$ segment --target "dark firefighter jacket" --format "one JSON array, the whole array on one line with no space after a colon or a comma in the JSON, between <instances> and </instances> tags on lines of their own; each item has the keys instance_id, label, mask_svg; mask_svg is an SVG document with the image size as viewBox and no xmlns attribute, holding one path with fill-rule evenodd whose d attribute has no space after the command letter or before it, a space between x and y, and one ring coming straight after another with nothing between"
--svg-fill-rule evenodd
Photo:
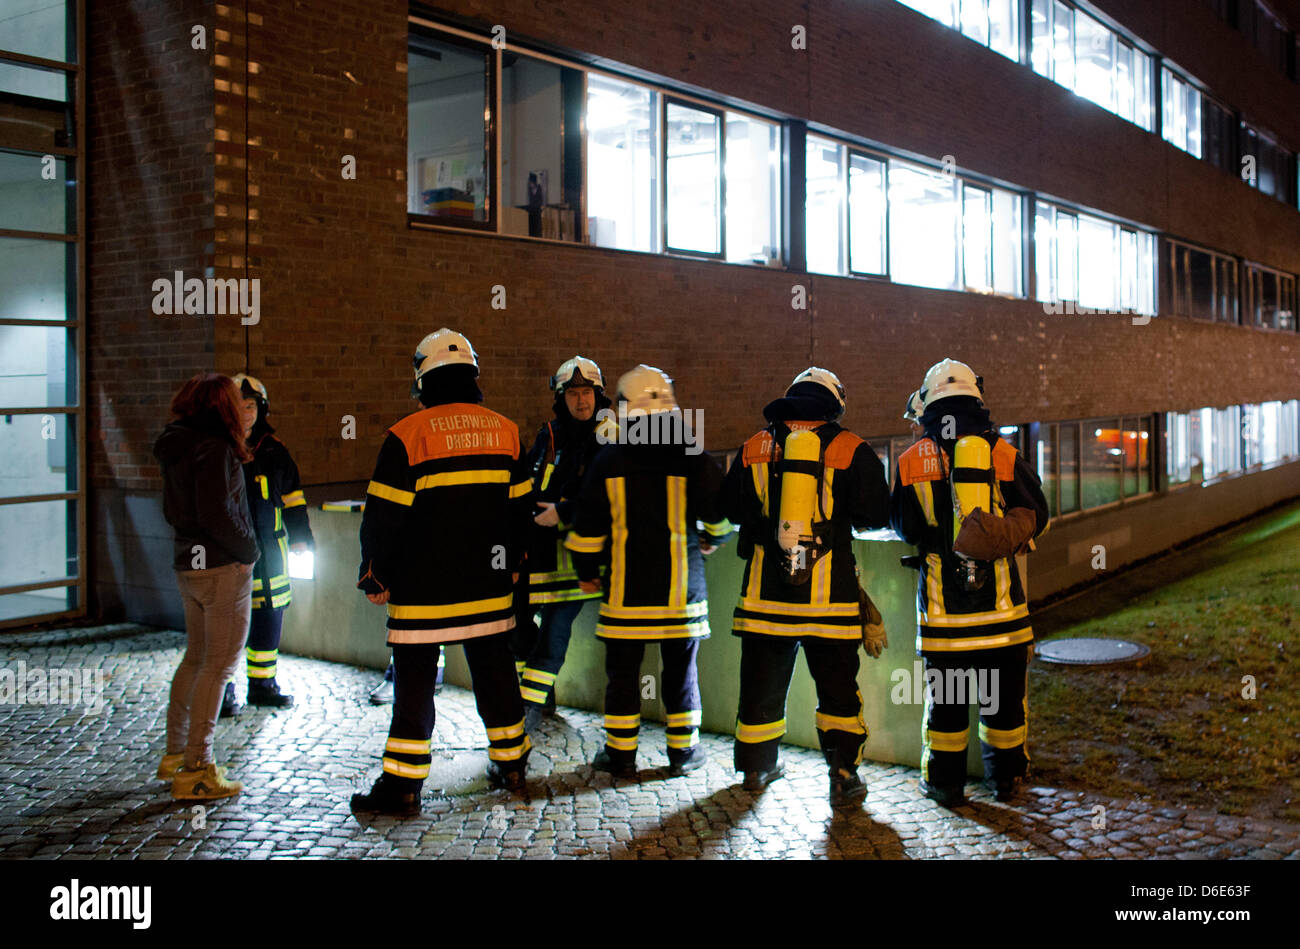
<instances>
[{"instance_id":1,"label":"dark firefighter jacket","mask_svg":"<svg viewBox=\"0 0 1300 949\"><path fill-rule=\"evenodd\" d=\"M1013 556L989 562L988 577L981 589L965 591L959 578L960 560L952 551L953 509L949 482L955 439L921 438L898 458L891 498L891 525L905 541L916 546L921 556L917 598L918 621L917 652L934 654L989 649L1031 642L1033 638L1026 597ZM1048 525L1048 509L1037 474L1012 446L998 436L984 417L982 424L970 424L959 414L956 437L978 433L990 443L998 493L994 514L1019 506L1035 512L1037 537Z\"/></svg>"},{"instance_id":2,"label":"dark firefighter jacket","mask_svg":"<svg viewBox=\"0 0 1300 949\"><path fill-rule=\"evenodd\" d=\"M597 579L605 555L609 564L596 632L598 638L649 641L709 636L707 595L700 541L716 546L723 542L733 529L717 512L716 499L723 475L719 463L706 453L687 455L685 445L620 445L606 445L596 456L584 484L573 529L565 540L581 580Z\"/></svg>"},{"instance_id":3,"label":"dark firefighter jacket","mask_svg":"<svg viewBox=\"0 0 1300 949\"><path fill-rule=\"evenodd\" d=\"M310 549L314 544L298 470L285 445L264 424L254 428L250 441L254 457L243 469L249 506L262 554L254 569L252 609L273 609L287 606L291 599L288 571L288 550L291 545L305 543Z\"/></svg>"},{"instance_id":4,"label":"dark firefighter jacket","mask_svg":"<svg viewBox=\"0 0 1300 949\"><path fill-rule=\"evenodd\" d=\"M459 402L422 409L391 427L380 451L363 514L361 530L362 559L358 587L368 593L388 592L388 643L448 643L503 632L515 626L512 573L519 570L525 554L531 520L531 484L521 453L517 427L509 419L477 404Z\"/></svg>"},{"instance_id":5,"label":"dark firefighter jacket","mask_svg":"<svg viewBox=\"0 0 1300 949\"><path fill-rule=\"evenodd\" d=\"M860 639L859 584L852 548L852 529L879 528L887 524L889 493L881 463L869 443L833 422L778 421L748 439L729 469L720 500L720 512L741 527L741 542L737 552L748 559L734 616L733 631L742 636L816 637L846 640ZM781 500L782 447L790 430L814 430L821 442L822 464L818 518L829 522L828 553L814 561L809 582L794 586L783 578L780 566L782 555L775 538Z\"/></svg>"}]
</instances>

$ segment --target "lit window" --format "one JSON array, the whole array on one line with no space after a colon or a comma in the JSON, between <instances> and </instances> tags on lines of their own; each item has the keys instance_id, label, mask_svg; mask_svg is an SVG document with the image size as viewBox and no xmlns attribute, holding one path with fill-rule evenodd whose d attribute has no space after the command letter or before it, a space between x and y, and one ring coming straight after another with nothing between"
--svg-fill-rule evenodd
<instances>
[{"instance_id":1,"label":"lit window","mask_svg":"<svg viewBox=\"0 0 1300 949\"><path fill-rule=\"evenodd\" d=\"M845 224L845 203L843 166L844 147L830 141L809 135L806 140L806 254L808 271L832 274L844 273L843 235Z\"/></svg>"},{"instance_id":2,"label":"lit window","mask_svg":"<svg viewBox=\"0 0 1300 949\"><path fill-rule=\"evenodd\" d=\"M408 151L410 192L407 206L412 213L432 216L447 224L491 224L489 192L491 182L487 126L490 116L487 51L471 46L414 36L408 55Z\"/></svg>"},{"instance_id":3,"label":"lit window","mask_svg":"<svg viewBox=\"0 0 1300 949\"><path fill-rule=\"evenodd\" d=\"M725 121L726 149L725 181L726 189L726 259L735 262L750 262L765 265L781 261L780 145L780 129L777 124L734 113L727 113Z\"/></svg>"},{"instance_id":4,"label":"lit window","mask_svg":"<svg viewBox=\"0 0 1300 949\"><path fill-rule=\"evenodd\" d=\"M899 0L904 4L950 28L957 29L969 38L1013 60L1019 60L1019 39L1020 7L1019 0Z\"/></svg>"},{"instance_id":5,"label":"lit window","mask_svg":"<svg viewBox=\"0 0 1300 949\"><path fill-rule=\"evenodd\" d=\"M1120 500L1121 475L1123 464L1122 430L1118 418L1083 421L1083 448L1081 462L1082 508L1087 509L1111 503Z\"/></svg>"},{"instance_id":6,"label":"lit window","mask_svg":"<svg viewBox=\"0 0 1300 949\"><path fill-rule=\"evenodd\" d=\"M957 262L961 210L958 198L959 179L891 159L889 170L889 249L891 278L896 282L941 289L959 289Z\"/></svg>"},{"instance_id":7,"label":"lit window","mask_svg":"<svg viewBox=\"0 0 1300 949\"><path fill-rule=\"evenodd\" d=\"M722 116L718 113L669 101L666 107L666 212L668 249L713 254L721 254L721 160Z\"/></svg>"},{"instance_id":8,"label":"lit window","mask_svg":"<svg viewBox=\"0 0 1300 949\"><path fill-rule=\"evenodd\" d=\"M1116 38L1113 33L1100 23L1083 13L1075 11L1075 78L1074 91L1079 95L1111 111L1115 111Z\"/></svg>"},{"instance_id":9,"label":"lit window","mask_svg":"<svg viewBox=\"0 0 1300 949\"><path fill-rule=\"evenodd\" d=\"M582 108L583 72L521 55L503 57L501 75L502 114L501 133L502 196L501 233L569 241L581 240L577 209L581 207L581 163L573 159L582 153L581 123L574 120Z\"/></svg>"},{"instance_id":10,"label":"lit window","mask_svg":"<svg viewBox=\"0 0 1300 949\"><path fill-rule=\"evenodd\" d=\"M850 270L855 273L882 275L886 272L885 262L886 184L886 166L884 162L860 154L851 154L849 166L849 221L850 249L849 260Z\"/></svg>"},{"instance_id":11,"label":"lit window","mask_svg":"<svg viewBox=\"0 0 1300 949\"><path fill-rule=\"evenodd\" d=\"M1136 231L1093 216L1067 213L1043 202L1037 205L1034 235L1038 281L1037 298L1045 302L1077 301L1081 307L1105 311L1132 312L1155 315L1155 237L1148 232Z\"/></svg>"},{"instance_id":12,"label":"lit window","mask_svg":"<svg viewBox=\"0 0 1300 949\"><path fill-rule=\"evenodd\" d=\"M589 242L599 246L654 252L660 249L658 177L659 172L658 97L654 90L601 75L588 74L586 120L588 140L588 190L587 201Z\"/></svg>"},{"instance_id":13,"label":"lit window","mask_svg":"<svg viewBox=\"0 0 1300 949\"><path fill-rule=\"evenodd\" d=\"M967 185L963 189L963 260L965 285L967 289L979 292L990 292L993 288L991 233L992 225L991 194L986 190Z\"/></svg>"}]
</instances>

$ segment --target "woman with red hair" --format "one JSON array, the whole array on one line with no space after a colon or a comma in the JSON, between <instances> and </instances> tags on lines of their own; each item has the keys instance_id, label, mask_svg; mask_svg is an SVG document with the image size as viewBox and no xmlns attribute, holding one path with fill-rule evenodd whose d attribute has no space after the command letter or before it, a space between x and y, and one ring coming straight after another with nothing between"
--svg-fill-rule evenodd
<instances>
[{"instance_id":1,"label":"woman with red hair","mask_svg":"<svg viewBox=\"0 0 1300 949\"><path fill-rule=\"evenodd\" d=\"M175 396L171 405L173 419L153 447L164 478L164 515L175 531L174 563L185 612L188 646L172 682L167 719L167 746L157 777L172 781L172 797L185 800L205 800L232 796L242 789L241 783L227 780L213 759L213 737L225 682L237 669L249 629L253 568L260 555L248 507L242 465L251 458L243 436L239 393L230 377L209 372L192 377Z\"/></svg>"}]
</instances>

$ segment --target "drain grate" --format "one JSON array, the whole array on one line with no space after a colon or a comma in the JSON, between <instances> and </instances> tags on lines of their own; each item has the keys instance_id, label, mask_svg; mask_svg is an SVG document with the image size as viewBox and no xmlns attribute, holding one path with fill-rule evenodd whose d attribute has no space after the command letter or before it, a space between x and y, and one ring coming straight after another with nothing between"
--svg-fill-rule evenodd
<instances>
[{"instance_id":1,"label":"drain grate","mask_svg":"<svg viewBox=\"0 0 1300 949\"><path fill-rule=\"evenodd\" d=\"M1129 641L1086 637L1054 640L1038 644L1036 650L1037 657L1045 662L1068 665L1108 665L1140 663L1150 655L1150 649L1145 645Z\"/></svg>"}]
</instances>

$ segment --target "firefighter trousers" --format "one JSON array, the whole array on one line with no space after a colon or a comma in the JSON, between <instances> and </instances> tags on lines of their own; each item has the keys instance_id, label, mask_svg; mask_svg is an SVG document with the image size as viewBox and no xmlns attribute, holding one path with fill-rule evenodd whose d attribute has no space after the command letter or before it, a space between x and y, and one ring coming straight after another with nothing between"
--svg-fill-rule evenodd
<instances>
[{"instance_id":1,"label":"firefighter trousers","mask_svg":"<svg viewBox=\"0 0 1300 949\"><path fill-rule=\"evenodd\" d=\"M429 773L431 761L431 741L435 720L434 694L441 648L440 644L393 644L394 700L392 721L383 757L383 770L417 793ZM524 730L522 702L506 632L464 641L463 646L473 685L477 709L487 731L489 757L503 771L524 771L531 744Z\"/></svg>"},{"instance_id":2,"label":"firefighter trousers","mask_svg":"<svg viewBox=\"0 0 1300 949\"><path fill-rule=\"evenodd\" d=\"M770 771L777 765L779 740L786 732L786 700L801 639L747 634L742 639L740 695L734 757L736 771ZM868 732L862 715L862 701L856 678L859 666L858 640L837 640L808 637L802 639L806 662L815 684L818 701L816 724L819 743L829 766L851 772L859 764Z\"/></svg>"},{"instance_id":3,"label":"firefighter trousers","mask_svg":"<svg viewBox=\"0 0 1300 949\"><path fill-rule=\"evenodd\" d=\"M278 658L284 612L282 608L255 609L251 611L250 627L246 647L246 669L248 680L265 683L275 679L277 674Z\"/></svg>"},{"instance_id":4,"label":"firefighter trousers","mask_svg":"<svg viewBox=\"0 0 1300 949\"><path fill-rule=\"evenodd\" d=\"M640 673L646 641L605 639L607 683L604 720L606 736L606 750L613 761L634 764L637 750L642 696L653 697L653 693L644 693ZM676 639L659 641L663 667L658 690L666 715L668 756L671 763L688 758L699 741L699 727L701 723L701 703L696 662L699 639Z\"/></svg>"},{"instance_id":5,"label":"firefighter trousers","mask_svg":"<svg viewBox=\"0 0 1300 949\"><path fill-rule=\"evenodd\" d=\"M923 654L926 678L921 768L923 779L933 787L962 788L967 776L967 749L969 738L969 705L976 701L980 706L979 734L986 777L993 780L1024 777L1028 767L1027 738L1027 667L1031 643L986 650Z\"/></svg>"},{"instance_id":6,"label":"firefighter trousers","mask_svg":"<svg viewBox=\"0 0 1300 949\"><path fill-rule=\"evenodd\" d=\"M524 702L536 705L545 705L553 699L555 683L565 658L574 622L588 600L577 600L543 605L540 612L540 632L535 645L522 670L520 689Z\"/></svg>"}]
</instances>

